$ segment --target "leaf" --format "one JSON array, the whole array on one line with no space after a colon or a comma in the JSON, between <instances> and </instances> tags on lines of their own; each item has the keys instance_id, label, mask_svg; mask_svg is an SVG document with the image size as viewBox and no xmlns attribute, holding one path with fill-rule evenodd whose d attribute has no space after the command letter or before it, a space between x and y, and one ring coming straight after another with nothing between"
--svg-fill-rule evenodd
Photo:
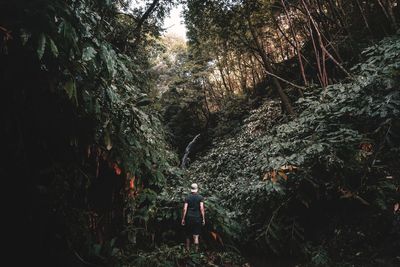
<instances>
[{"instance_id":1,"label":"leaf","mask_svg":"<svg viewBox=\"0 0 400 267\"><path fill-rule=\"evenodd\" d=\"M22 41L22 44L23 46L26 45L26 44L30 38L31 36L32 35L25 30L26 29L22 29L20 30L21 32L20 37Z\"/></svg>"},{"instance_id":2,"label":"leaf","mask_svg":"<svg viewBox=\"0 0 400 267\"><path fill-rule=\"evenodd\" d=\"M120 167L119 167L117 163L114 163L113 166L115 173L115 174L119 176L120 175L122 171Z\"/></svg>"},{"instance_id":3,"label":"leaf","mask_svg":"<svg viewBox=\"0 0 400 267\"><path fill-rule=\"evenodd\" d=\"M102 244L96 244L98 243L94 244L93 245L93 253L94 255L99 256L101 251L102 246L100 245Z\"/></svg>"},{"instance_id":4,"label":"leaf","mask_svg":"<svg viewBox=\"0 0 400 267\"><path fill-rule=\"evenodd\" d=\"M39 60L41 60L44 54L46 43L46 38L44 34L42 33L39 38L37 52Z\"/></svg>"},{"instance_id":5,"label":"leaf","mask_svg":"<svg viewBox=\"0 0 400 267\"><path fill-rule=\"evenodd\" d=\"M151 104L152 101L148 98L143 98L139 100L136 104L136 106L145 106Z\"/></svg>"},{"instance_id":6,"label":"leaf","mask_svg":"<svg viewBox=\"0 0 400 267\"><path fill-rule=\"evenodd\" d=\"M82 60L85 61L89 61L91 60L96 56L97 52L93 47L89 46L83 49L82 56Z\"/></svg>"},{"instance_id":7,"label":"leaf","mask_svg":"<svg viewBox=\"0 0 400 267\"><path fill-rule=\"evenodd\" d=\"M58 48L57 47L53 40L53 38L52 40L49 36L48 38L49 38L51 53L52 51L53 56L57 58L59 54Z\"/></svg>"},{"instance_id":8,"label":"leaf","mask_svg":"<svg viewBox=\"0 0 400 267\"><path fill-rule=\"evenodd\" d=\"M110 134L108 130L106 130L105 133L104 142L105 140L106 148L107 150L111 150L113 145L112 146L111 138Z\"/></svg>"},{"instance_id":9,"label":"leaf","mask_svg":"<svg viewBox=\"0 0 400 267\"><path fill-rule=\"evenodd\" d=\"M117 255L120 251L121 250L117 248L113 248L111 254L113 256Z\"/></svg>"},{"instance_id":10,"label":"leaf","mask_svg":"<svg viewBox=\"0 0 400 267\"><path fill-rule=\"evenodd\" d=\"M119 95L118 95L116 91L117 89L115 85L111 85L111 86L106 88L106 92L110 99L112 103L116 103L118 100Z\"/></svg>"},{"instance_id":11,"label":"leaf","mask_svg":"<svg viewBox=\"0 0 400 267\"><path fill-rule=\"evenodd\" d=\"M110 243L110 247L114 247L116 240L115 236L114 238L111 239Z\"/></svg>"},{"instance_id":12,"label":"leaf","mask_svg":"<svg viewBox=\"0 0 400 267\"><path fill-rule=\"evenodd\" d=\"M297 170L298 168L297 166L291 165L285 165L283 166L279 169L285 172L293 172Z\"/></svg>"},{"instance_id":13,"label":"leaf","mask_svg":"<svg viewBox=\"0 0 400 267\"><path fill-rule=\"evenodd\" d=\"M309 208L309 203L303 199L301 201L302 205L303 203L305 207L308 208Z\"/></svg>"},{"instance_id":14,"label":"leaf","mask_svg":"<svg viewBox=\"0 0 400 267\"><path fill-rule=\"evenodd\" d=\"M272 183L276 183L277 181L276 172L274 169L271 173L271 174L270 178Z\"/></svg>"},{"instance_id":15,"label":"leaf","mask_svg":"<svg viewBox=\"0 0 400 267\"><path fill-rule=\"evenodd\" d=\"M69 98L70 99L74 98L76 104L78 104L77 97L77 93L76 88L75 81L71 79L64 85L64 88Z\"/></svg>"},{"instance_id":16,"label":"leaf","mask_svg":"<svg viewBox=\"0 0 400 267\"><path fill-rule=\"evenodd\" d=\"M370 205L368 202L361 197L357 195L354 195L354 198L359 201L363 204L366 205Z\"/></svg>"},{"instance_id":17,"label":"leaf","mask_svg":"<svg viewBox=\"0 0 400 267\"><path fill-rule=\"evenodd\" d=\"M210 232L210 233L214 240L217 241L217 233L213 231Z\"/></svg>"},{"instance_id":18,"label":"leaf","mask_svg":"<svg viewBox=\"0 0 400 267\"><path fill-rule=\"evenodd\" d=\"M101 48L101 58L102 58L111 77L115 77L114 76L116 72L115 67L115 57L116 59L115 51L105 45L102 45Z\"/></svg>"},{"instance_id":19,"label":"leaf","mask_svg":"<svg viewBox=\"0 0 400 267\"><path fill-rule=\"evenodd\" d=\"M76 91L75 85L75 81L71 80L70 80L65 84L64 88L67 93L67 95L69 96L70 100L74 94L75 89Z\"/></svg>"},{"instance_id":20,"label":"leaf","mask_svg":"<svg viewBox=\"0 0 400 267\"><path fill-rule=\"evenodd\" d=\"M279 176L283 178L285 181L286 179L287 181L288 177L285 173L284 171L280 170L278 172Z\"/></svg>"}]
</instances>

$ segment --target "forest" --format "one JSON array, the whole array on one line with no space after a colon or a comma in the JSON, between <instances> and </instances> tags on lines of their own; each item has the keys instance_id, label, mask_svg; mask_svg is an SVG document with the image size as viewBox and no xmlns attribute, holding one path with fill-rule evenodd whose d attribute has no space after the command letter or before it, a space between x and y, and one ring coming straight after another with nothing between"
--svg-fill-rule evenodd
<instances>
[{"instance_id":1,"label":"forest","mask_svg":"<svg viewBox=\"0 0 400 267\"><path fill-rule=\"evenodd\" d=\"M4 262L11 266L110 267L184 267L188 266L231 267L345 267L400 266L400 2L396 0L0 0L0 131L2 158L0 168L6 209L3 215L6 248ZM205 224L201 229L199 250L185 248L185 227L181 225L182 209L192 183L197 183L205 204ZM187 40L165 33L164 21L176 6L181 6L187 33Z\"/></svg>"}]
</instances>

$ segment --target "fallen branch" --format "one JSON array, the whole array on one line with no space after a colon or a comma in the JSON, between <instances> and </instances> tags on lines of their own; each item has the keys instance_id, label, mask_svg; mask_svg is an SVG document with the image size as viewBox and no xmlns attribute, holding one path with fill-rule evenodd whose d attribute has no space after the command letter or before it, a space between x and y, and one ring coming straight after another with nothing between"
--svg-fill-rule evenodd
<instances>
[{"instance_id":1,"label":"fallen branch","mask_svg":"<svg viewBox=\"0 0 400 267\"><path fill-rule=\"evenodd\" d=\"M304 90L305 88L306 90L306 87L300 86L295 84L291 82L286 80L279 76L267 71L265 71L267 74L272 76L288 84L289 84L294 87L298 89Z\"/></svg>"}]
</instances>

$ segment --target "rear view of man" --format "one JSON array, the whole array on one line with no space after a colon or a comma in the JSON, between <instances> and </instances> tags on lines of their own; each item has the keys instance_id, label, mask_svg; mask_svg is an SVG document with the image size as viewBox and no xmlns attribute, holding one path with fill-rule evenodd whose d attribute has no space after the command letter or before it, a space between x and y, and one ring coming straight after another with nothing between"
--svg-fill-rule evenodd
<instances>
[{"instance_id":1,"label":"rear view of man","mask_svg":"<svg viewBox=\"0 0 400 267\"><path fill-rule=\"evenodd\" d=\"M181 221L182 226L185 226L186 234L186 249L189 250L190 248L190 238L193 237L193 242L195 246L195 250L198 251L199 243L199 237L201 230L202 225L205 225L205 216L204 199L198 192L198 186L195 182L191 186L191 194L186 197L183 209L182 223Z\"/></svg>"}]
</instances>

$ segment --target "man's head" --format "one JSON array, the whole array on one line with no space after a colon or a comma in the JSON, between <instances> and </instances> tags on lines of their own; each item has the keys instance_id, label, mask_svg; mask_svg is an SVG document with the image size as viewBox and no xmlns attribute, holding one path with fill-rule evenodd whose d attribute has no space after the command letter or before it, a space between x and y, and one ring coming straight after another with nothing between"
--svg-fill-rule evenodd
<instances>
[{"instance_id":1,"label":"man's head","mask_svg":"<svg viewBox=\"0 0 400 267\"><path fill-rule=\"evenodd\" d=\"M198 185L196 183L192 183L194 184L191 184L191 192L193 193L197 193L198 191Z\"/></svg>"}]
</instances>

